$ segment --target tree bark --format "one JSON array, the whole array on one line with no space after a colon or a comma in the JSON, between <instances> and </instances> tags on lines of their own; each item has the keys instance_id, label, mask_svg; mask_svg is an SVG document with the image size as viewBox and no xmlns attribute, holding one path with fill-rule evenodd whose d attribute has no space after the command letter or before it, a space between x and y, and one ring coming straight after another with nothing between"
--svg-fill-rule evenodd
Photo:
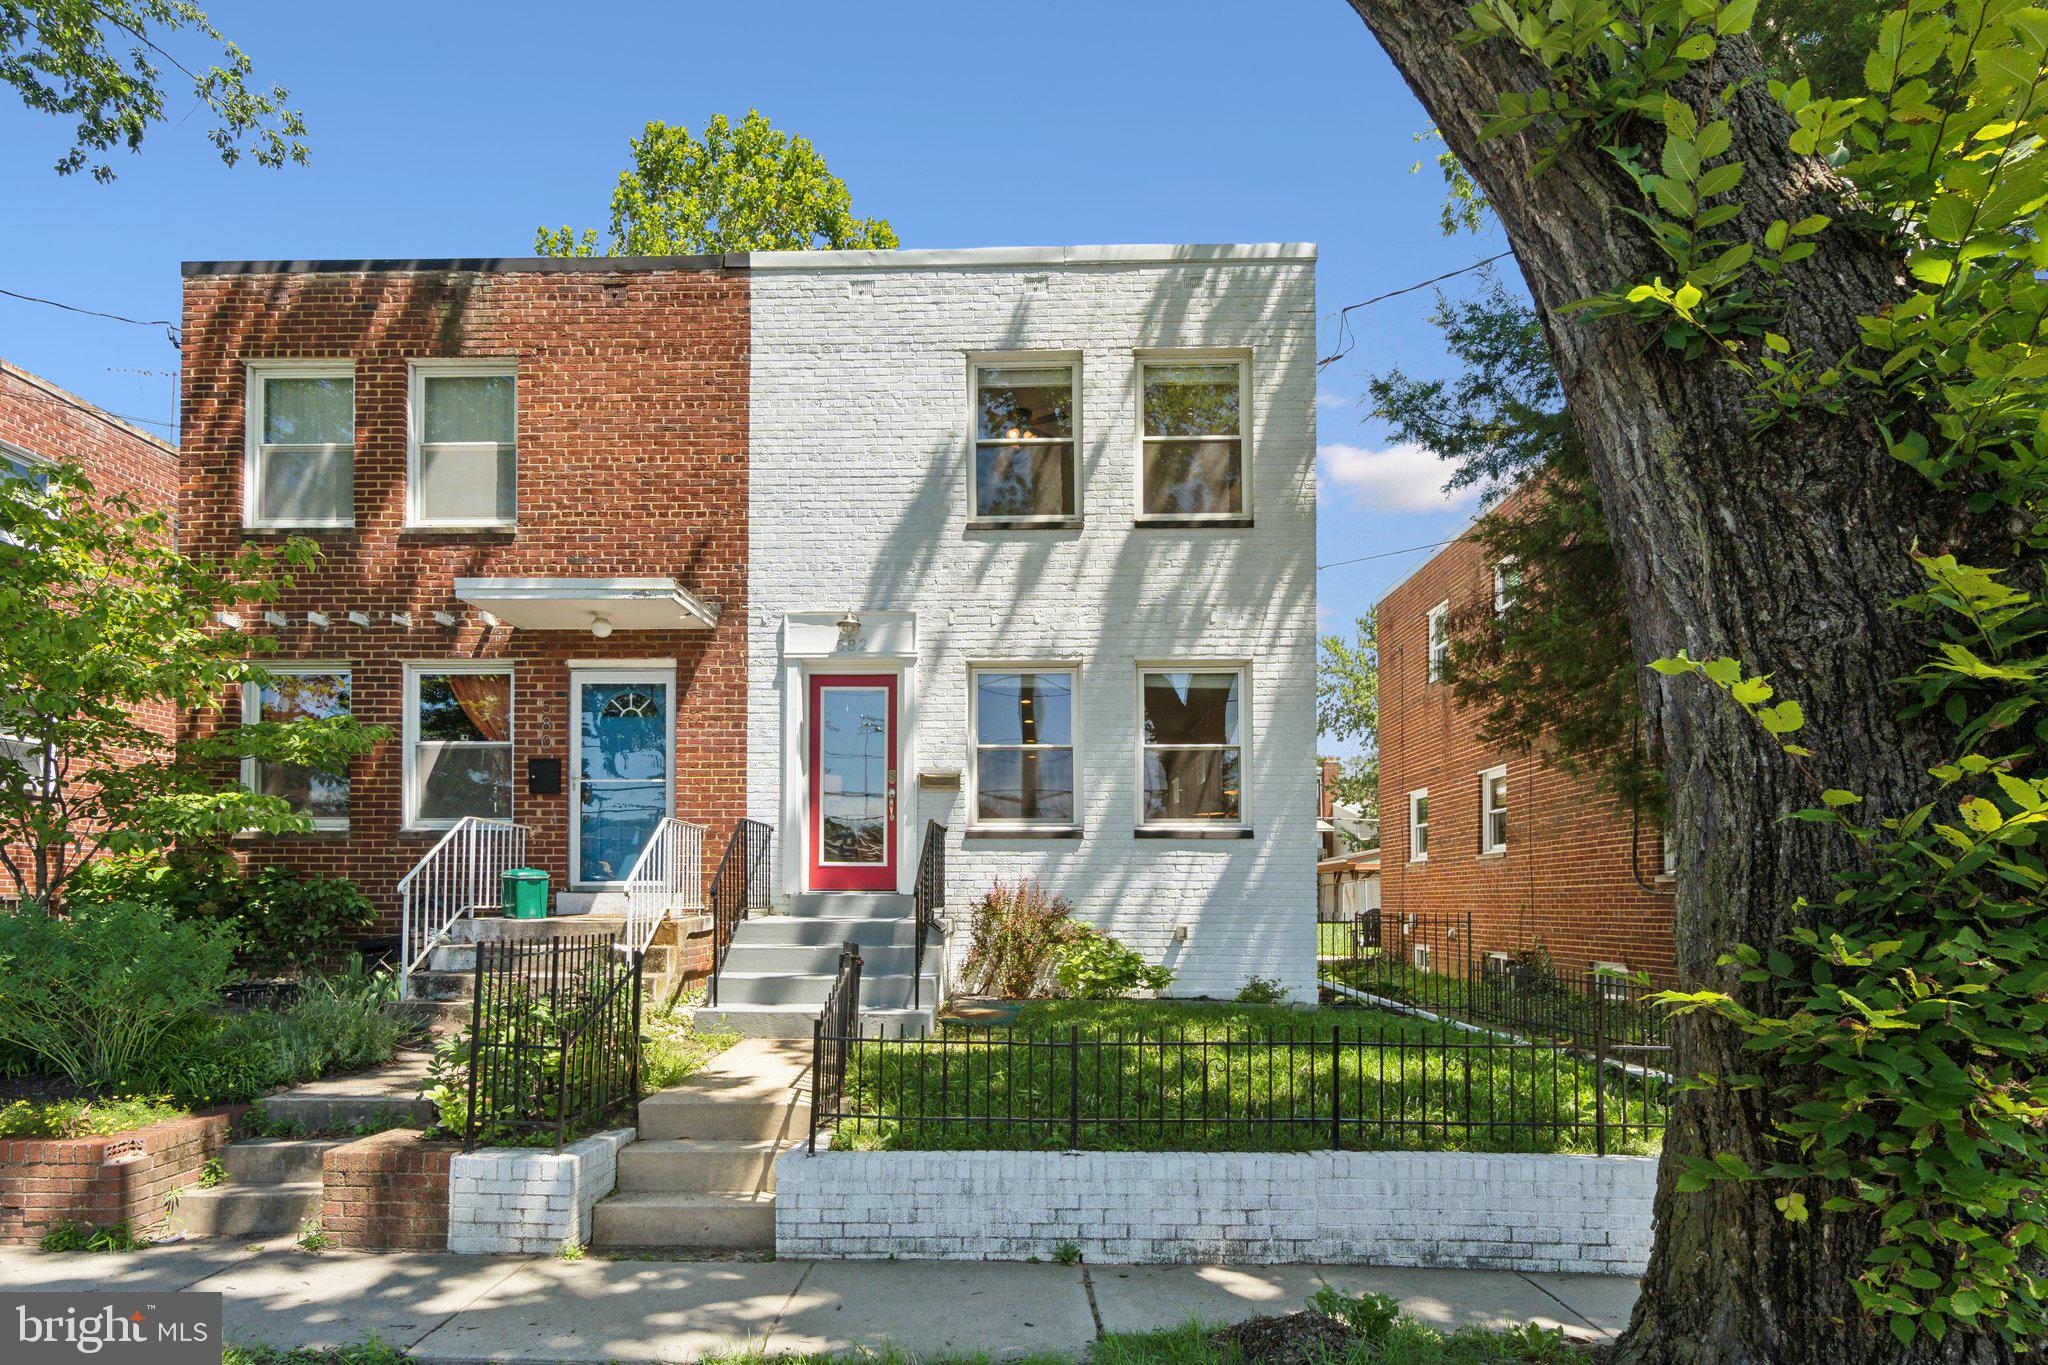
<instances>
[{"instance_id":1,"label":"tree bark","mask_svg":"<svg viewBox=\"0 0 2048 1365\"><path fill-rule=\"evenodd\" d=\"M1502 91L1538 89L1543 73L1505 43L1459 44L1467 9L1453 0L1350 0L1497 210L1542 318L1596 476L1625 577L1639 664L1685 650L1700 658L1732 654L1806 708L1813 765L1829 784L1863 793L1872 812L1899 813L1930 797L1943 738L1937 721L1901 722L1896 680L1922 662L1927 647L1889 603L1919 586L1908 549L1952 545L1969 529L1965 511L1886 453L1873 410L1805 415L1757 431L1744 413L1749 381L1716 360L1686 360L1627 320L1570 318L1559 310L1596 292L1672 272L1626 209L1642 209L1642 194L1606 152L1576 144L1538 181L1528 177L1540 144L1536 134L1481 141L1482 114ZM1775 1211L1776 1183L1718 1183L1702 1194L1677 1194L1674 1156L1728 1153L1768 1165L1774 1110L1764 1094L1710 1087L1678 1098L1659 1175L1654 1255L1617 1361L1764 1365L2013 1360L1997 1339L1953 1330L1945 1344L1905 1348L1863 1319L1850 1284L1877 1232L1873 1219L1815 1213L1793 1225ZM1666 679L1645 673L1645 706L1663 746L1682 870L1676 906L1679 976L1686 987L1720 989L1763 1009L1773 1003L1716 963L1734 944L1774 945L1787 933L1799 896L1825 902L1854 850L1832 829L1780 818L1818 798L1765 733L1699 679ZM1759 243L1770 220L1836 212L1847 189L1822 163L1787 151L1791 122L1764 91L1755 49L1745 40L1724 44L1712 77L1717 85L1749 78L1731 112L1746 211L1729 229ZM1882 240L1837 228L1819 236L1817 253L1794 268L1782 330L1797 347L1837 357L1857 340L1856 319L1904 295L1902 261ZM1731 1025L1695 1015L1674 1029L1679 1067L1706 1076L1763 1071Z\"/></svg>"}]
</instances>

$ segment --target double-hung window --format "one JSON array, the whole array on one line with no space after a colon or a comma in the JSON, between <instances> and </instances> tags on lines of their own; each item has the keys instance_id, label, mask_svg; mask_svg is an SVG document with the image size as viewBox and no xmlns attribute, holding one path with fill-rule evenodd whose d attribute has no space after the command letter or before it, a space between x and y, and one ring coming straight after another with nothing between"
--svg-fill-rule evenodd
<instances>
[{"instance_id":1,"label":"double-hung window","mask_svg":"<svg viewBox=\"0 0 2048 1365\"><path fill-rule=\"evenodd\" d=\"M1497 616L1505 616L1514 606L1520 584L1520 569L1516 558L1508 557L1498 562L1493 568L1494 596L1494 611Z\"/></svg>"},{"instance_id":2,"label":"double-hung window","mask_svg":"<svg viewBox=\"0 0 2048 1365\"><path fill-rule=\"evenodd\" d=\"M1427 614L1427 680L1432 683L1441 681L1449 648L1448 619L1448 601L1437 604Z\"/></svg>"},{"instance_id":3,"label":"double-hung window","mask_svg":"<svg viewBox=\"0 0 2048 1365\"><path fill-rule=\"evenodd\" d=\"M244 473L244 524L260 528L340 528L353 526L355 391L352 361L252 361L247 370L247 422Z\"/></svg>"},{"instance_id":4,"label":"double-hung window","mask_svg":"<svg viewBox=\"0 0 2048 1365\"><path fill-rule=\"evenodd\" d=\"M1240 359L1153 358L1139 361L1141 399L1140 518L1240 519L1248 513L1248 491L1245 428L1248 363Z\"/></svg>"},{"instance_id":5,"label":"double-hung window","mask_svg":"<svg viewBox=\"0 0 2048 1365\"><path fill-rule=\"evenodd\" d=\"M327 663L267 663L268 682L243 685L243 718L245 722L289 722L348 716L351 708L349 669ZM296 813L309 817L317 830L345 830L348 826L350 780L346 772L331 773L300 765L261 762L250 757L243 760L242 781L255 793L284 799Z\"/></svg>"},{"instance_id":6,"label":"double-hung window","mask_svg":"<svg viewBox=\"0 0 2048 1365\"><path fill-rule=\"evenodd\" d=\"M1242 667L1149 667L1140 669L1141 759L1141 826L1234 826L1244 822L1245 718L1246 673Z\"/></svg>"},{"instance_id":7,"label":"double-hung window","mask_svg":"<svg viewBox=\"0 0 2048 1365\"><path fill-rule=\"evenodd\" d=\"M1078 517L1076 453L1077 364L1071 361L1028 359L978 364L973 366L975 442L972 465L972 513L977 520L1059 522Z\"/></svg>"},{"instance_id":8,"label":"double-hung window","mask_svg":"<svg viewBox=\"0 0 2048 1365\"><path fill-rule=\"evenodd\" d=\"M976 826L1001 827L1070 828L1075 824L1074 719L1075 670L1055 666L981 665L970 670L973 750L973 816Z\"/></svg>"},{"instance_id":9,"label":"double-hung window","mask_svg":"<svg viewBox=\"0 0 2048 1365\"><path fill-rule=\"evenodd\" d=\"M1428 855L1429 812L1429 794L1426 788L1410 792L1408 799L1409 827L1409 862L1426 862Z\"/></svg>"},{"instance_id":10,"label":"double-hung window","mask_svg":"<svg viewBox=\"0 0 2048 1365\"><path fill-rule=\"evenodd\" d=\"M417 360L410 366L408 520L412 525L446 527L497 527L514 525L516 517L517 415L517 370L511 361Z\"/></svg>"},{"instance_id":11,"label":"double-hung window","mask_svg":"<svg viewBox=\"0 0 2048 1365\"><path fill-rule=\"evenodd\" d=\"M408 665L406 674L404 742L407 825L414 828L446 828L464 817L510 818L512 787L512 670L508 664L465 662Z\"/></svg>"},{"instance_id":12,"label":"double-hung window","mask_svg":"<svg viewBox=\"0 0 2048 1365\"><path fill-rule=\"evenodd\" d=\"M1480 791L1480 854L1504 853L1507 843L1507 768L1503 765L1486 770L1479 775Z\"/></svg>"}]
</instances>

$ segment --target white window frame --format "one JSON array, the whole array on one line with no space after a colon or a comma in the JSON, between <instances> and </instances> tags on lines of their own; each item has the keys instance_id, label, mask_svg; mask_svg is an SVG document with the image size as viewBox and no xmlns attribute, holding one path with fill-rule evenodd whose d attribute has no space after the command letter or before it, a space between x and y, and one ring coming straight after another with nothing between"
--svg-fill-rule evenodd
<instances>
[{"instance_id":1,"label":"white window frame","mask_svg":"<svg viewBox=\"0 0 2048 1365\"><path fill-rule=\"evenodd\" d=\"M18 464L31 469L48 466L52 463L49 459L5 440L0 440L0 459L12 464ZM0 532L0 543L19 544L19 539L8 533ZM0 739L8 738L0 734Z\"/></svg>"},{"instance_id":2,"label":"white window frame","mask_svg":"<svg viewBox=\"0 0 2048 1365\"><path fill-rule=\"evenodd\" d=\"M1441 681L1449 647L1448 618L1449 601L1445 600L1430 609L1426 615L1427 682L1434 683Z\"/></svg>"},{"instance_id":3,"label":"white window frame","mask_svg":"<svg viewBox=\"0 0 2048 1365\"><path fill-rule=\"evenodd\" d=\"M1506 556L1493 566L1494 594L1494 611L1496 616L1505 616L1513 606L1519 587L1519 564L1514 556Z\"/></svg>"},{"instance_id":4,"label":"white window frame","mask_svg":"<svg viewBox=\"0 0 2048 1365\"><path fill-rule=\"evenodd\" d=\"M350 679L350 715L354 705L352 667L347 663L294 660L265 660L265 671L278 675L330 675ZM241 718L244 724L261 719L261 686L253 681L242 684ZM242 785L252 791L256 791L261 763L253 756L244 756L240 764L240 778ZM346 831L349 827L349 816L310 817L314 831ZM352 808L354 793L351 786L350 800Z\"/></svg>"},{"instance_id":5,"label":"white window frame","mask_svg":"<svg viewBox=\"0 0 2048 1365\"><path fill-rule=\"evenodd\" d=\"M1083 438L1084 407L1083 356L1079 351L1021 351L972 354L968 357L966 403L967 523L969 527L1071 527L1084 517ZM979 392L981 372L986 369L1034 367L1067 367L1071 373L1072 434L1065 443L1071 447L1073 505L1070 511L1056 514L1006 515L984 515L979 512L978 451L981 444L1030 445L1062 444L1055 438L1024 438L1017 441L984 442L979 433Z\"/></svg>"},{"instance_id":6,"label":"white window frame","mask_svg":"<svg viewBox=\"0 0 2048 1365\"><path fill-rule=\"evenodd\" d=\"M1078 660L1049 659L1020 661L988 659L971 661L967 667L966 773L963 782L969 828L978 830L1077 831L1081 828L1082 794L1082 773L1079 759L1082 748L1082 666ZM1034 820L995 821L980 819L978 796L980 744L978 737L979 674L1065 673L1070 676L1070 737L1067 745L994 745L986 747L1018 750L1030 748L1069 749L1073 774L1072 800L1074 815L1072 821Z\"/></svg>"},{"instance_id":7,"label":"white window frame","mask_svg":"<svg viewBox=\"0 0 2048 1365\"><path fill-rule=\"evenodd\" d=\"M461 358L415 358L408 361L406 525L411 528L454 529L496 529L516 527L519 501L518 459L520 398L520 367L516 357L465 357ZM457 518L428 516L422 503L425 438L425 398L428 378L458 376L483 377L509 375L514 383L513 437L513 517ZM505 442L438 442L436 447L490 447L494 454L502 452Z\"/></svg>"},{"instance_id":8,"label":"white window frame","mask_svg":"<svg viewBox=\"0 0 2048 1365\"><path fill-rule=\"evenodd\" d=\"M242 476L243 492L243 526L258 529L349 529L356 525L353 495L345 516L321 519L267 519L259 517L260 495L259 477L265 445L262 439L269 378L346 378L351 382L352 432L359 426L354 414L356 392L354 359L271 359L245 362L245 438ZM331 454L343 448L337 445L291 445L278 448L317 450ZM351 490L354 485L353 474L355 443L347 447L351 468Z\"/></svg>"},{"instance_id":9,"label":"white window frame","mask_svg":"<svg viewBox=\"0 0 2048 1365\"><path fill-rule=\"evenodd\" d=\"M1673 879L1677 871L1678 849L1675 837L1671 832L1664 832L1661 837L1660 879Z\"/></svg>"},{"instance_id":10,"label":"white window frame","mask_svg":"<svg viewBox=\"0 0 2048 1365\"><path fill-rule=\"evenodd\" d=\"M1135 708L1135 767L1134 814L1136 826L1141 830L1182 832L1221 831L1233 834L1253 828L1252 776L1254 715L1252 666L1249 661L1212 659L1143 660L1137 664L1133 679ZM1154 672L1234 673L1238 676L1240 733L1236 745L1152 746L1144 738L1144 675ZM1236 820L1147 820L1145 808L1146 754L1153 748L1238 748L1240 755L1239 811Z\"/></svg>"},{"instance_id":11,"label":"white window frame","mask_svg":"<svg viewBox=\"0 0 2048 1365\"><path fill-rule=\"evenodd\" d=\"M1135 522L1170 523L1205 521L1236 524L1251 520L1254 512L1253 397L1253 350L1249 348L1196 348L1168 350L1145 350L1135 353L1134 396L1136 439L1134 449L1133 513ZM1151 438L1147 437L1144 405L1145 371L1152 366L1236 363L1239 376L1239 447L1240 509L1233 512L1183 513L1150 513L1145 508L1145 453L1149 440L1192 440L1198 437Z\"/></svg>"},{"instance_id":12,"label":"white window frame","mask_svg":"<svg viewBox=\"0 0 2048 1365\"><path fill-rule=\"evenodd\" d=\"M1507 808L1507 765L1501 764L1482 771L1478 774L1480 795L1479 856L1490 856L1505 853L1508 846L1506 824ZM1493 824L1496 814L1500 817L1502 827L1500 840L1493 839ZM1502 785L1501 800L1497 806L1493 801L1494 783L1497 778Z\"/></svg>"},{"instance_id":13,"label":"white window frame","mask_svg":"<svg viewBox=\"0 0 2048 1365\"><path fill-rule=\"evenodd\" d=\"M1418 819L1418 808L1429 799L1429 792L1427 788L1413 790L1408 793L1408 820L1407 839L1410 864L1428 862L1428 840L1429 822L1426 817ZM1416 835L1419 828L1422 836L1419 850Z\"/></svg>"},{"instance_id":14,"label":"white window frame","mask_svg":"<svg viewBox=\"0 0 2048 1365\"><path fill-rule=\"evenodd\" d=\"M508 708L508 740L501 743L510 755L516 753L517 679L513 663L507 660L415 660L404 664L402 744L402 777L404 797L404 829L408 831L435 831L453 828L458 820L421 818L419 814L423 770L417 759L419 744L419 678L425 674L502 674L511 679ZM508 783L516 797L516 775L508 758ZM498 747L498 742L474 741L464 742L468 747ZM443 746L456 742L432 741Z\"/></svg>"}]
</instances>

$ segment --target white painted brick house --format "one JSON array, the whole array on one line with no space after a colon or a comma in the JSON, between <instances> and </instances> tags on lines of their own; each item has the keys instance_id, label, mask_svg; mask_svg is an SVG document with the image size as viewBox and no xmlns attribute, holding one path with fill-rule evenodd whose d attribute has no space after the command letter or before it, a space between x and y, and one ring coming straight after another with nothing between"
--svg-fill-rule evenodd
<instances>
[{"instance_id":1,"label":"white painted brick house","mask_svg":"<svg viewBox=\"0 0 2048 1365\"><path fill-rule=\"evenodd\" d=\"M1268 245L755 254L751 259L748 812L779 830L775 875L782 893L908 890L928 821L945 826L948 915L957 963L970 905L999 880L1034 879L1073 902L1081 916L1174 970L1173 994L1229 995L1257 975L1312 997L1314 870L1314 248ZM894 818L886 847L833 856L831 829L870 831Z\"/></svg>"}]
</instances>

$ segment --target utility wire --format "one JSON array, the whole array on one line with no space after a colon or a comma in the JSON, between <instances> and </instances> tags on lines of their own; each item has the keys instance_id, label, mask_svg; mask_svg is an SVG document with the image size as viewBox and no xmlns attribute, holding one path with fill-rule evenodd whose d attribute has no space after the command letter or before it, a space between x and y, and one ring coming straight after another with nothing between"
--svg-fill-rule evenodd
<instances>
[{"instance_id":1,"label":"utility wire","mask_svg":"<svg viewBox=\"0 0 2048 1365\"><path fill-rule=\"evenodd\" d=\"M1318 572L1336 567L1433 549L1452 543L1460 537L1452 537L1444 540L1421 545L1338 560L1315 566Z\"/></svg>"},{"instance_id":2,"label":"utility wire","mask_svg":"<svg viewBox=\"0 0 2048 1365\"><path fill-rule=\"evenodd\" d=\"M70 312L139 326L164 329L172 345L176 347L180 345L178 324L165 320L142 320L119 314L78 306L51 299L0 288L0 295L23 301L52 307Z\"/></svg>"},{"instance_id":3,"label":"utility wire","mask_svg":"<svg viewBox=\"0 0 2048 1365\"><path fill-rule=\"evenodd\" d=\"M1348 323L1348 315L1352 312L1397 297L1415 292L1452 278L1484 268L1511 255L1511 251L1505 250L1486 258L1405 287L1389 291L1347 306L1338 311L1339 339L1337 348L1332 354L1318 361L1318 370L1325 369L1348 354L1353 339Z\"/></svg>"}]
</instances>

